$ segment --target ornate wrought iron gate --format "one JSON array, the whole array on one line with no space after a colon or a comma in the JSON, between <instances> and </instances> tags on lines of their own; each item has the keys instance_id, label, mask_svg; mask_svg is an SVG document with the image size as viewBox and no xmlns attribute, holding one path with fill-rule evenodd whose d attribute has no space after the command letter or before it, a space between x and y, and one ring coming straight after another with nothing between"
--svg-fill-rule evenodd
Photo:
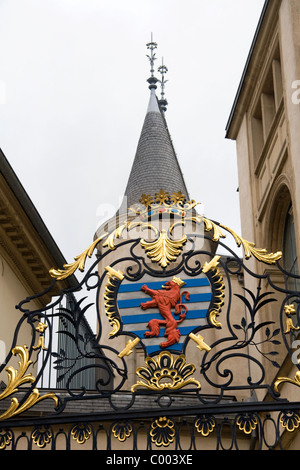
<instances>
[{"instance_id":1,"label":"ornate wrought iron gate","mask_svg":"<svg viewBox=\"0 0 300 470\"><path fill-rule=\"evenodd\" d=\"M1 367L3 385L0 395L0 449L37 448L51 449L80 447L91 449L162 449L186 451L202 449L284 449L300 425L300 404L297 397L300 375L297 353L299 324L299 290L286 288L286 279L293 278L297 283L300 278L285 271L281 264L282 254L259 249L227 227L196 214L194 201L186 201L181 194L168 195L162 191L155 200L149 196L142 197L140 206L134 207L126 220L109 233L104 233L71 264L50 271L53 281L46 292L51 292L55 284L78 271L86 271L76 289L65 289L43 309L35 308L35 299L44 295L46 291L22 301L18 306L21 315L8 356ZM227 233L244 251L244 260L223 242ZM97 333L90 327L87 318L90 311L97 320ZM253 272L248 265L251 260L259 262L259 272ZM20 341L25 330L30 341L26 346ZM184 231L177 237L176 230L183 227ZM19 361L17 367L13 360L15 355Z\"/></svg>"}]
</instances>

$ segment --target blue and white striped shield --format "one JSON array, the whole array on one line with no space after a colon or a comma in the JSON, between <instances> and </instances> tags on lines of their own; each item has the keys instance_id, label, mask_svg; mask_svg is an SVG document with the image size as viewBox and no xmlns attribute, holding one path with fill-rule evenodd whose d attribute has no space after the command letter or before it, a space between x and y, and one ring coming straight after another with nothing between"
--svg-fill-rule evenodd
<instances>
[{"instance_id":1,"label":"blue and white striped shield","mask_svg":"<svg viewBox=\"0 0 300 470\"><path fill-rule=\"evenodd\" d=\"M184 343L188 335L198 328L208 324L207 315L212 299L212 288L208 277L203 273L195 278L172 278L183 283L176 289L181 294L175 306L173 299L171 310L172 317L167 324L164 314L164 307L158 304L153 299L152 295L154 291L166 292L170 288L168 285L172 279L166 278L158 280L150 276L145 276L142 282L137 282L123 281L119 287L118 291L117 304L122 325L123 333L131 333L140 338L146 348L148 355L153 355L165 350L173 351L178 353L182 352ZM170 338L169 332L171 323L173 331L175 322L177 332L172 344L168 345Z\"/></svg>"}]
</instances>

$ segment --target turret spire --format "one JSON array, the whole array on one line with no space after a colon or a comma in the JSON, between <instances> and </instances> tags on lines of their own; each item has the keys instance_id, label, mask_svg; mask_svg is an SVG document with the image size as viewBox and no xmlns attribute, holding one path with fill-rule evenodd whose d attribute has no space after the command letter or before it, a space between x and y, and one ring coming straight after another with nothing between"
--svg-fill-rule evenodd
<instances>
[{"instance_id":1,"label":"turret spire","mask_svg":"<svg viewBox=\"0 0 300 470\"><path fill-rule=\"evenodd\" d=\"M151 75L148 81L151 92L147 112L130 174L125 192L126 202L129 207L139 202L142 194L154 195L162 190L171 194L180 192L188 198L188 193L172 142L163 112L166 108L167 102L165 98L164 88L166 83L165 76L168 70L164 63L157 70L162 76L160 81L155 76L155 66L157 43L153 41L153 36L151 33L151 41L146 45L150 52L147 56L150 62L150 71ZM156 94L157 82L161 83L161 100L158 100Z\"/></svg>"},{"instance_id":2,"label":"turret spire","mask_svg":"<svg viewBox=\"0 0 300 470\"><path fill-rule=\"evenodd\" d=\"M161 76L161 81L155 77L155 64L157 43L153 41L153 36L151 33L151 41L146 45L150 52L147 56L150 62L150 76L148 80L150 92L150 97L147 110L132 166L129 176L122 203L116 215L100 228L97 237L102 230L108 231L112 225L117 226L123 218L127 216L129 208L140 203L142 197L147 198L155 197L155 195L179 195L189 201L189 196L181 169L174 148L164 114L166 103L164 92L166 82L165 75L168 70L164 63L157 69ZM161 98L159 101L156 95L157 81L161 86Z\"/></svg>"}]
</instances>

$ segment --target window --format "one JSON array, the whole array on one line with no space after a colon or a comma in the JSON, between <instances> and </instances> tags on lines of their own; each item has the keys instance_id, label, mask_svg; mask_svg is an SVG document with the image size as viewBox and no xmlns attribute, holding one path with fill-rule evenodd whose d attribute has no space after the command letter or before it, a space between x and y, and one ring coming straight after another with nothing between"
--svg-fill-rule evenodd
<instances>
[{"instance_id":1,"label":"window","mask_svg":"<svg viewBox=\"0 0 300 470\"><path fill-rule=\"evenodd\" d=\"M295 275L299 275L298 261L295 232L293 212L292 205L288 212L285 223L283 246L283 256L284 266L285 270ZM286 285L287 289L292 290L300 290L300 280L291 277L287 277L286 281Z\"/></svg>"},{"instance_id":2,"label":"window","mask_svg":"<svg viewBox=\"0 0 300 470\"><path fill-rule=\"evenodd\" d=\"M257 163L262 152L265 143L269 135L273 123L281 102L282 101L283 91L281 67L280 58L279 47L277 47L263 80L260 92L255 105L251 118L252 136L254 159L255 164Z\"/></svg>"}]
</instances>

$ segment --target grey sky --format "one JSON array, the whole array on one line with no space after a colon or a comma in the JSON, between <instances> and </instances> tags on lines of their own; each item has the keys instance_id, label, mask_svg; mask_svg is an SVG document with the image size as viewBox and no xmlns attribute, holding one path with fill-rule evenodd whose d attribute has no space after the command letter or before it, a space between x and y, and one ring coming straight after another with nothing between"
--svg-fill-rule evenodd
<instances>
[{"instance_id":1,"label":"grey sky","mask_svg":"<svg viewBox=\"0 0 300 470\"><path fill-rule=\"evenodd\" d=\"M149 92L146 81L149 75L146 44L152 33L158 45L156 67L160 65L162 56L168 69L166 95L169 104L166 116L169 128L190 195L203 204L206 215L240 232L235 143L225 140L225 128L263 5L263 0L26 0L0 0L0 146L11 164L67 260L71 261L91 243L97 224L105 215L102 209L117 208L123 195L135 153L149 99Z\"/></svg>"}]
</instances>

